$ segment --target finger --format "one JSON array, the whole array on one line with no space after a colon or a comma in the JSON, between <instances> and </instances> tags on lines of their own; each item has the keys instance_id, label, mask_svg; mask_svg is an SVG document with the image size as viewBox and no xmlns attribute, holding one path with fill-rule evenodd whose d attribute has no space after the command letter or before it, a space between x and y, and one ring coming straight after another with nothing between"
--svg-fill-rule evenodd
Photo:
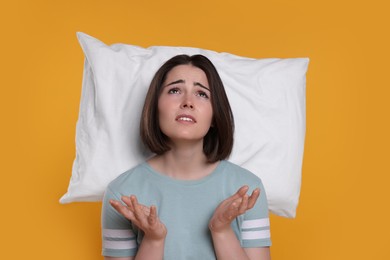
<instances>
[{"instance_id":1,"label":"finger","mask_svg":"<svg viewBox=\"0 0 390 260\"><path fill-rule=\"evenodd\" d=\"M122 211L125 206L121 204L123 203L120 202L115 200L110 199L112 200L109 201L112 207L113 207L118 211Z\"/></svg>"},{"instance_id":2,"label":"finger","mask_svg":"<svg viewBox=\"0 0 390 260\"><path fill-rule=\"evenodd\" d=\"M129 208L131 211L134 211L131 201L129 196L122 196L121 199Z\"/></svg>"},{"instance_id":3,"label":"finger","mask_svg":"<svg viewBox=\"0 0 390 260\"><path fill-rule=\"evenodd\" d=\"M134 214L127 208L129 207L124 206L121 202L114 200L110 200L110 203L115 210L125 217L130 220L133 220L134 218Z\"/></svg>"},{"instance_id":4,"label":"finger","mask_svg":"<svg viewBox=\"0 0 390 260\"><path fill-rule=\"evenodd\" d=\"M222 215L222 217L220 219L221 222L224 223L230 223L233 218L234 207L232 204Z\"/></svg>"},{"instance_id":5,"label":"finger","mask_svg":"<svg viewBox=\"0 0 390 260\"><path fill-rule=\"evenodd\" d=\"M241 187L240 187L236 193L239 197L240 197L244 196L247 192L249 188L249 186L245 185Z\"/></svg>"},{"instance_id":6,"label":"finger","mask_svg":"<svg viewBox=\"0 0 390 260\"><path fill-rule=\"evenodd\" d=\"M157 219L157 211L155 206L153 204L150 208L150 213L148 219L148 221L150 225L154 225L156 223Z\"/></svg>"},{"instance_id":7,"label":"finger","mask_svg":"<svg viewBox=\"0 0 390 260\"><path fill-rule=\"evenodd\" d=\"M241 201L241 198L231 202L231 204L227 207L226 208L224 212L223 212L221 221L224 222L228 222L230 223L234 217L235 218L238 214L238 210L239 206L240 205L242 200Z\"/></svg>"},{"instance_id":8,"label":"finger","mask_svg":"<svg viewBox=\"0 0 390 260\"><path fill-rule=\"evenodd\" d=\"M135 217L140 223L145 224L146 224L146 217L143 210L142 211L142 207L139 203L138 205L138 201L136 197L137 196L131 195L130 198L132 205L134 209L134 213Z\"/></svg>"},{"instance_id":9,"label":"finger","mask_svg":"<svg viewBox=\"0 0 390 260\"><path fill-rule=\"evenodd\" d=\"M249 187L248 185L245 185L241 187L238 191L239 192L243 195L248 191Z\"/></svg>"},{"instance_id":10,"label":"finger","mask_svg":"<svg viewBox=\"0 0 390 260\"><path fill-rule=\"evenodd\" d=\"M130 204L133 209L134 214L136 215L140 215L141 213L141 211L139 207L138 201L135 195L132 195L128 198L130 198Z\"/></svg>"},{"instance_id":11,"label":"finger","mask_svg":"<svg viewBox=\"0 0 390 260\"><path fill-rule=\"evenodd\" d=\"M240 204L239 205L238 211L238 215L244 214L248 208L246 207L248 207L248 203L249 197L247 194L245 194Z\"/></svg>"},{"instance_id":12,"label":"finger","mask_svg":"<svg viewBox=\"0 0 390 260\"><path fill-rule=\"evenodd\" d=\"M241 198L237 199L233 202L232 203L229 208L229 212L228 214L230 218L234 218L242 214L247 210L248 200L249 196L246 194Z\"/></svg>"},{"instance_id":13,"label":"finger","mask_svg":"<svg viewBox=\"0 0 390 260\"><path fill-rule=\"evenodd\" d=\"M135 212L133 205L131 201L130 196L122 196L121 198L123 202L127 205L128 209L132 211L133 212ZM146 206L138 203L138 205L147 217L150 213L150 211L149 207Z\"/></svg>"},{"instance_id":14,"label":"finger","mask_svg":"<svg viewBox=\"0 0 390 260\"><path fill-rule=\"evenodd\" d=\"M260 189L258 188L256 188L252 193L248 201L247 209L249 209L253 208L260 194Z\"/></svg>"},{"instance_id":15,"label":"finger","mask_svg":"<svg viewBox=\"0 0 390 260\"><path fill-rule=\"evenodd\" d=\"M230 202L237 199L241 198L245 195L249 188L247 185L243 185L245 186L240 187L237 192L226 200L226 202Z\"/></svg>"},{"instance_id":16,"label":"finger","mask_svg":"<svg viewBox=\"0 0 390 260\"><path fill-rule=\"evenodd\" d=\"M143 205L139 204L142 208L143 211L146 216L149 216L150 214L150 208Z\"/></svg>"}]
</instances>

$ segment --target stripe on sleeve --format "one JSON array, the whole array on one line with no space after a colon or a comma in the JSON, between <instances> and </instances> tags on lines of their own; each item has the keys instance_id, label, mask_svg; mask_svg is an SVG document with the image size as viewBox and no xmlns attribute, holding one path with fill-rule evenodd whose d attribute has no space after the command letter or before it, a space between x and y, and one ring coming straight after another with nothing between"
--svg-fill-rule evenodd
<instances>
[{"instance_id":1,"label":"stripe on sleeve","mask_svg":"<svg viewBox=\"0 0 390 260\"><path fill-rule=\"evenodd\" d=\"M241 234L243 240L247 240L262 239L270 238L270 230L262 230L258 231L243 231Z\"/></svg>"},{"instance_id":2,"label":"stripe on sleeve","mask_svg":"<svg viewBox=\"0 0 390 260\"><path fill-rule=\"evenodd\" d=\"M263 219L246 220L243 221L242 225L242 229L260 228L266 227L270 226L269 218L261 218Z\"/></svg>"},{"instance_id":3,"label":"stripe on sleeve","mask_svg":"<svg viewBox=\"0 0 390 260\"><path fill-rule=\"evenodd\" d=\"M132 230L128 229L104 229L102 230L103 236L103 248L108 249L133 249L137 247L137 244L135 240L135 236Z\"/></svg>"},{"instance_id":4,"label":"stripe on sleeve","mask_svg":"<svg viewBox=\"0 0 390 260\"><path fill-rule=\"evenodd\" d=\"M134 240L117 241L111 240L105 240L104 238L103 243L103 248L108 249L133 249L137 247L136 241Z\"/></svg>"},{"instance_id":5,"label":"stripe on sleeve","mask_svg":"<svg viewBox=\"0 0 390 260\"><path fill-rule=\"evenodd\" d=\"M131 238L135 236L132 230L128 229L103 229L102 234L103 232L103 237L112 238Z\"/></svg>"}]
</instances>

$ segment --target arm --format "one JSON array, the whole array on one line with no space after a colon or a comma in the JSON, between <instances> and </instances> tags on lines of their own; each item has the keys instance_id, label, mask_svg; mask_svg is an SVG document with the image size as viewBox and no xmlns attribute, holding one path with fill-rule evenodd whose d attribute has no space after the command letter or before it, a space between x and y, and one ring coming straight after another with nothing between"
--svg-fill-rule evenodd
<instances>
[{"instance_id":1,"label":"arm","mask_svg":"<svg viewBox=\"0 0 390 260\"><path fill-rule=\"evenodd\" d=\"M152 259L163 259L163 253L164 241L162 241L162 246L161 243L160 243L148 240L145 240L145 236L140 247L135 257L106 257L103 259L108 260L131 260Z\"/></svg>"},{"instance_id":2,"label":"arm","mask_svg":"<svg viewBox=\"0 0 390 260\"><path fill-rule=\"evenodd\" d=\"M148 207L138 203L137 198L133 196L128 197L124 196L120 199L127 205L125 206L118 201L114 200L110 200L110 204L121 214L144 232L144 236L141 244L137 252L137 255L133 258L123 258L123 260L127 260L131 259L140 260L145 259L149 260L154 259L163 259L164 251L164 245L165 239L167 232L165 225L159 221L157 214L157 210L155 206Z\"/></svg>"},{"instance_id":3,"label":"arm","mask_svg":"<svg viewBox=\"0 0 390 260\"><path fill-rule=\"evenodd\" d=\"M212 238L217 259L228 260L226 259L268 260L270 259L269 247L257 248L242 248L240 243L231 227L231 221L238 216L243 214L254 206L260 193L260 189L255 189L250 197L246 193L248 190L248 186L242 186L237 192L237 193L225 200L218 206L214 213L214 214L209 223L209 227L211 232Z\"/></svg>"},{"instance_id":4,"label":"arm","mask_svg":"<svg viewBox=\"0 0 390 260\"><path fill-rule=\"evenodd\" d=\"M262 259L269 260L271 259L270 252L270 247L262 247L260 248L244 248L244 250L250 259Z\"/></svg>"},{"instance_id":5,"label":"arm","mask_svg":"<svg viewBox=\"0 0 390 260\"><path fill-rule=\"evenodd\" d=\"M212 234L214 246L217 257L217 259L240 259L257 260L255 259L262 260L271 260L270 251L270 247L252 248L242 248L232 229L231 232L222 233L218 234Z\"/></svg>"}]
</instances>

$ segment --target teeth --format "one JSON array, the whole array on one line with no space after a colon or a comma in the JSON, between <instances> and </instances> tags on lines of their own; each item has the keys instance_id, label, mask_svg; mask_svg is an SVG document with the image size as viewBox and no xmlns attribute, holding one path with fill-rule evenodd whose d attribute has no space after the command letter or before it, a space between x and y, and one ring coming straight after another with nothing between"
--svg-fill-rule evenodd
<instances>
[{"instance_id":1,"label":"teeth","mask_svg":"<svg viewBox=\"0 0 390 260\"><path fill-rule=\"evenodd\" d=\"M184 117L182 117L177 120L183 121L187 121L191 122L194 121L190 118Z\"/></svg>"}]
</instances>

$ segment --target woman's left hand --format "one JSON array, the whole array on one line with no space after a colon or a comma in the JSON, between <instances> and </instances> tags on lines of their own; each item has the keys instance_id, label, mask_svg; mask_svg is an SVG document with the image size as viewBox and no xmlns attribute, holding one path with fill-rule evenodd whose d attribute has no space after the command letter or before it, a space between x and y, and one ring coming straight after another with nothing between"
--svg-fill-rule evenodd
<instances>
[{"instance_id":1,"label":"woman's left hand","mask_svg":"<svg viewBox=\"0 0 390 260\"><path fill-rule=\"evenodd\" d=\"M221 202L214 212L213 216L209 222L209 227L212 232L222 232L230 227L231 221L238 216L243 214L254 206L260 194L260 189L258 188L255 189L250 196L246 195L249 188L247 185L243 186L233 195Z\"/></svg>"}]
</instances>

